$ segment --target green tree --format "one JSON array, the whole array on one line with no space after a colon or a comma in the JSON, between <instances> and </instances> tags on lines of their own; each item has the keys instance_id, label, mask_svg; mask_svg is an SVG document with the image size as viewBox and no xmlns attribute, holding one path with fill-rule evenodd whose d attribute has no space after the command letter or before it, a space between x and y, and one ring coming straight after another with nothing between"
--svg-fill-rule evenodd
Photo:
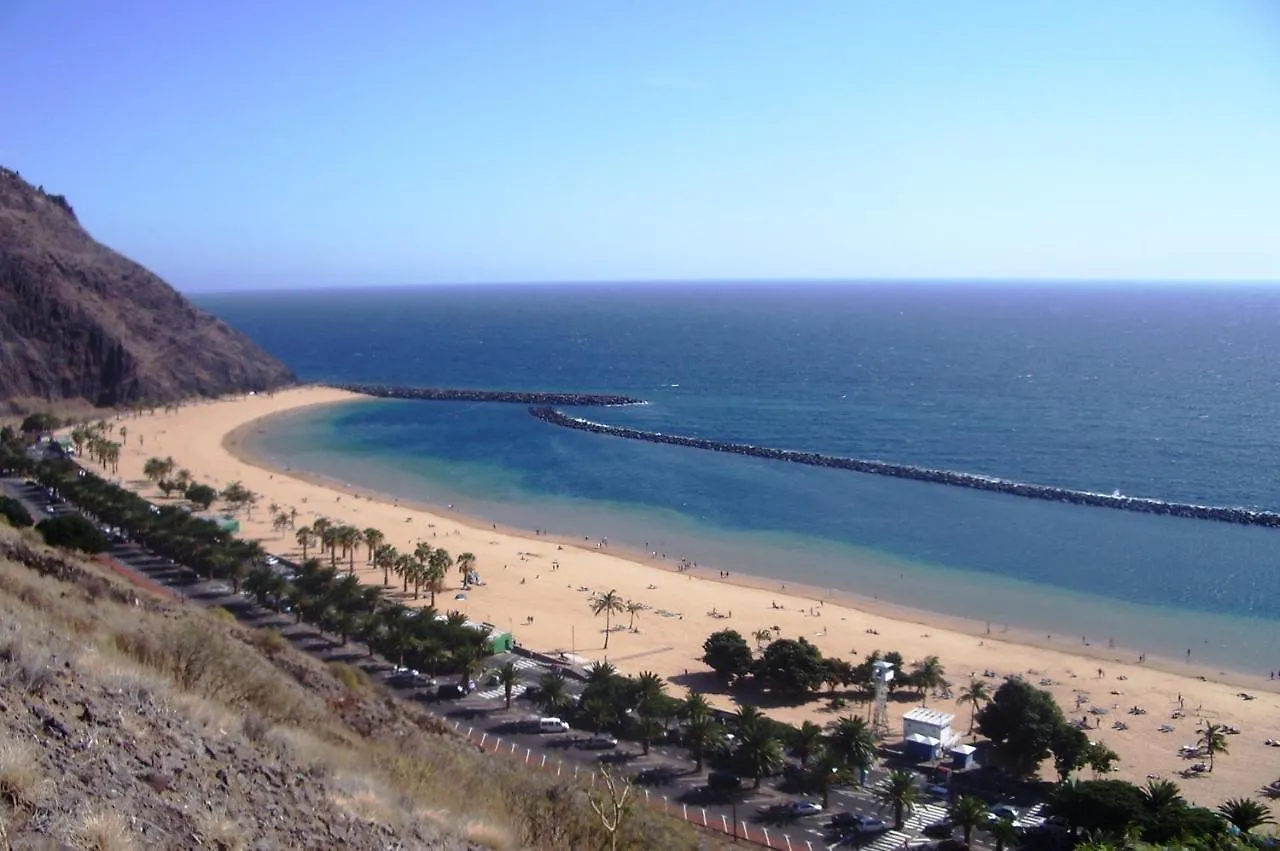
<instances>
[{"instance_id":1,"label":"green tree","mask_svg":"<svg viewBox=\"0 0 1280 851\"><path fill-rule=\"evenodd\" d=\"M381 530L371 527L364 529L361 535L361 539L365 546L367 551L367 563L374 564L377 551L383 544L385 540L385 536Z\"/></svg>"},{"instance_id":2,"label":"green tree","mask_svg":"<svg viewBox=\"0 0 1280 851\"><path fill-rule=\"evenodd\" d=\"M699 714L690 717L684 729L684 741L695 760L695 771L699 772L703 769L704 761L707 752L717 747L724 741L725 733L723 726L718 723L708 714Z\"/></svg>"},{"instance_id":3,"label":"green tree","mask_svg":"<svg viewBox=\"0 0 1280 851\"><path fill-rule=\"evenodd\" d=\"M1220 725L1210 723L1206 725L1199 738L1199 744L1206 753L1209 759L1209 772L1213 771L1215 754L1228 754L1228 749L1226 741L1224 728Z\"/></svg>"},{"instance_id":4,"label":"green tree","mask_svg":"<svg viewBox=\"0 0 1280 851\"><path fill-rule=\"evenodd\" d=\"M915 781L915 775L909 771L899 769L894 771L874 790L881 810L891 809L894 815L894 825L896 830L901 831L905 823L905 817L914 811L919 794Z\"/></svg>"},{"instance_id":5,"label":"green tree","mask_svg":"<svg viewBox=\"0 0 1280 851\"><path fill-rule=\"evenodd\" d=\"M144 477L155 483L167 478L174 468L175 463L172 457L165 458L151 457L144 464L143 471Z\"/></svg>"},{"instance_id":6,"label":"green tree","mask_svg":"<svg viewBox=\"0 0 1280 851\"><path fill-rule=\"evenodd\" d=\"M739 736L734 755L735 761L745 774L753 778L753 788L759 790L763 777L778 773L785 761L781 743L764 724L752 723L739 726Z\"/></svg>"},{"instance_id":7,"label":"green tree","mask_svg":"<svg viewBox=\"0 0 1280 851\"><path fill-rule=\"evenodd\" d=\"M635 696L635 707L643 754L648 755L652 739L661 729L654 719L665 691L666 682L653 671L643 671L634 678Z\"/></svg>"},{"instance_id":8,"label":"green tree","mask_svg":"<svg viewBox=\"0 0 1280 851\"><path fill-rule=\"evenodd\" d=\"M793 754L799 759L802 767L806 766L810 758L822 750L824 738L823 727L809 720L805 720L797 732L792 749Z\"/></svg>"},{"instance_id":9,"label":"green tree","mask_svg":"<svg viewBox=\"0 0 1280 851\"><path fill-rule=\"evenodd\" d=\"M969 704L971 709L971 717L969 731L969 736L973 734L977 711L991 700L991 693L987 683L982 679L972 678L968 686L961 689L956 701L960 705Z\"/></svg>"},{"instance_id":10,"label":"green tree","mask_svg":"<svg viewBox=\"0 0 1280 851\"><path fill-rule=\"evenodd\" d=\"M1155 814L1182 807L1186 804L1176 783L1165 779L1150 779L1145 787L1140 790L1141 801L1144 809L1150 813Z\"/></svg>"},{"instance_id":11,"label":"green tree","mask_svg":"<svg viewBox=\"0 0 1280 851\"><path fill-rule=\"evenodd\" d=\"M1095 773L1095 779L1114 770L1115 763L1119 761L1119 755L1113 750L1101 742L1091 742L1086 750L1085 759L1086 765Z\"/></svg>"},{"instance_id":12,"label":"green tree","mask_svg":"<svg viewBox=\"0 0 1280 851\"><path fill-rule=\"evenodd\" d=\"M1082 730L1068 723L1059 725L1052 738L1051 746L1055 769L1061 782L1065 782L1073 772L1086 765L1090 744L1088 737Z\"/></svg>"},{"instance_id":13,"label":"green tree","mask_svg":"<svg viewBox=\"0 0 1280 851\"><path fill-rule=\"evenodd\" d=\"M625 610L630 618L628 629L634 632L634 623L637 615L644 611L645 604L632 600L626 600Z\"/></svg>"},{"instance_id":14,"label":"green tree","mask_svg":"<svg viewBox=\"0 0 1280 851\"><path fill-rule=\"evenodd\" d=\"M508 661L494 671L499 685L503 688L506 709L510 710L514 688L520 684L522 678L520 671L513 661Z\"/></svg>"},{"instance_id":15,"label":"green tree","mask_svg":"<svg viewBox=\"0 0 1280 851\"><path fill-rule=\"evenodd\" d=\"M1143 822L1145 809L1141 792L1134 784L1116 780L1098 781L1074 781L1060 784L1050 794L1048 801L1050 811L1066 820L1074 830L1082 830L1089 834L1123 836L1135 825Z\"/></svg>"},{"instance_id":16,"label":"green tree","mask_svg":"<svg viewBox=\"0 0 1280 851\"><path fill-rule=\"evenodd\" d=\"M914 664L912 672L914 683L920 692L922 703L927 703L927 696L931 691L946 686L945 669L938 656L932 655Z\"/></svg>"},{"instance_id":17,"label":"green tree","mask_svg":"<svg viewBox=\"0 0 1280 851\"><path fill-rule=\"evenodd\" d=\"M426 571L421 575L431 594L432 605L434 605L435 595L443 589L443 582L453 564L453 560L448 551L441 548L432 548L426 564Z\"/></svg>"},{"instance_id":18,"label":"green tree","mask_svg":"<svg viewBox=\"0 0 1280 851\"><path fill-rule=\"evenodd\" d=\"M186 500L201 510L208 510L217 498L217 491L209 485L195 482L187 487L184 494Z\"/></svg>"},{"instance_id":19,"label":"green tree","mask_svg":"<svg viewBox=\"0 0 1280 851\"><path fill-rule=\"evenodd\" d=\"M1243 833L1248 834L1258 827L1276 823L1269 809L1264 805L1255 800L1247 798L1234 798L1226 801L1218 807L1218 812L1232 825Z\"/></svg>"},{"instance_id":20,"label":"green tree","mask_svg":"<svg viewBox=\"0 0 1280 851\"><path fill-rule=\"evenodd\" d=\"M820 793L824 809L829 808L829 794L834 787L851 784L855 781L851 768L840 756L829 749L825 748L819 750L812 764L806 767L806 785Z\"/></svg>"},{"instance_id":21,"label":"green tree","mask_svg":"<svg viewBox=\"0 0 1280 851\"><path fill-rule=\"evenodd\" d=\"M874 762L876 750L874 735L869 725L863 718L855 716L843 716L829 725L828 748L849 766L863 771L870 768Z\"/></svg>"},{"instance_id":22,"label":"green tree","mask_svg":"<svg viewBox=\"0 0 1280 851\"><path fill-rule=\"evenodd\" d=\"M995 843L995 851L1003 851L1007 848L1016 845L1019 836L1019 832L1012 819L1003 818L988 824L988 829Z\"/></svg>"},{"instance_id":23,"label":"green tree","mask_svg":"<svg viewBox=\"0 0 1280 851\"><path fill-rule=\"evenodd\" d=\"M570 699L564 674L557 669L544 674L539 681L539 704L549 715L554 715L569 705Z\"/></svg>"},{"instance_id":24,"label":"green tree","mask_svg":"<svg viewBox=\"0 0 1280 851\"><path fill-rule=\"evenodd\" d=\"M13 528L26 528L33 525L33 519L21 502L6 496L0 496L0 517L5 518Z\"/></svg>"},{"instance_id":25,"label":"green tree","mask_svg":"<svg viewBox=\"0 0 1280 851\"><path fill-rule=\"evenodd\" d=\"M35 527L48 545L81 551L86 553L95 554L106 550L109 543L97 527L90 521L80 514L72 513L44 520Z\"/></svg>"},{"instance_id":26,"label":"green tree","mask_svg":"<svg viewBox=\"0 0 1280 851\"><path fill-rule=\"evenodd\" d=\"M968 795L963 795L949 808L949 815L953 822L961 827L966 845L971 844L973 829L985 823L990 816L990 812L986 804L982 799Z\"/></svg>"},{"instance_id":27,"label":"green tree","mask_svg":"<svg viewBox=\"0 0 1280 851\"><path fill-rule=\"evenodd\" d=\"M713 633L704 641L702 661L714 670L720 676L731 682L743 676L750 671L752 663L751 651L744 638L736 630L728 629Z\"/></svg>"},{"instance_id":28,"label":"green tree","mask_svg":"<svg viewBox=\"0 0 1280 851\"><path fill-rule=\"evenodd\" d=\"M462 576L464 585L467 584L467 578L474 569L476 563L476 559L475 555L469 552L463 552L456 558L456 564L459 574Z\"/></svg>"},{"instance_id":29,"label":"green tree","mask_svg":"<svg viewBox=\"0 0 1280 851\"><path fill-rule=\"evenodd\" d=\"M625 603L614 588L609 591L596 593L589 601L589 605L593 614L598 617L603 613L606 619L604 649L608 650L609 638L612 630L611 625L611 619L614 614L621 613L625 607Z\"/></svg>"},{"instance_id":30,"label":"green tree","mask_svg":"<svg viewBox=\"0 0 1280 851\"><path fill-rule=\"evenodd\" d=\"M978 714L978 727L982 734L993 742L1017 773L1025 776L1033 773L1041 762L1049 755L1055 735L1066 722L1061 711L1048 691L1036 688L1022 680L1010 678L1006 680L997 690L991 701Z\"/></svg>"},{"instance_id":31,"label":"green tree","mask_svg":"<svg viewBox=\"0 0 1280 851\"><path fill-rule=\"evenodd\" d=\"M827 671L825 661L817 647L811 644L805 638L795 639L778 639L767 646L763 654L752 666L752 671L756 679L776 692L792 695L802 695L818 690L825 679Z\"/></svg>"}]
</instances>

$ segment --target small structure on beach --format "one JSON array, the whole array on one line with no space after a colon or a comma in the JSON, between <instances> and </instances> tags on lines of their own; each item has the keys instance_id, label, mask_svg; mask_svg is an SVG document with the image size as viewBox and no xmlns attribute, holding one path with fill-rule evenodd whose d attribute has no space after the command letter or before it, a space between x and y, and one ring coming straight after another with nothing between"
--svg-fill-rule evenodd
<instances>
[{"instance_id":1,"label":"small structure on beach","mask_svg":"<svg viewBox=\"0 0 1280 851\"><path fill-rule=\"evenodd\" d=\"M941 756L943 749L949 748L956 739L951 727L954 718L953 714L925 707L918 707L903 715L903 730L905 749L909 758L915 761L935 761Z\"/></svg>"},{"instance_id":2,"label":"small structure on beach","mask_svg":"<svg viewBox=\"0 0 1280 851\"><path fill-rule=\"evenodd\" d=\"M240 521L233 517L224 515L215 518L215 522L221 531L231 534L239 534L241 527Z\"/></svg>"}]
</instances>

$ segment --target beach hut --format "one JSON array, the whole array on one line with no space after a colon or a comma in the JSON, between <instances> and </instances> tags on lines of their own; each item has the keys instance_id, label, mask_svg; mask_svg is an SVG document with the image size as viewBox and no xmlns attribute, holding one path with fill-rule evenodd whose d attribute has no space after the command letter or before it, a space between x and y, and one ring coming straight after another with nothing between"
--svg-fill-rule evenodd
<instances>
[{"instance_id":1,"label":"beach hut","mask_svg":"<svg viewBox=\"0 0 1280 851\"><path fill-rule=\"evenodd\" d=\"M958 771L968 770L975 766L975 757L977 749L970 745L961 744L950 748L951 764L951 768Z\"/></svg>"},{"instance_id":2,"label":"beach hut","mask_svg":"<svg viewBox=\"0 0 1280 851\"><path fill-rule=\"evenodd\" d=\"M237 519L229 516L222 516L214 519L221 531L231 534L238 534L241 528L240 523Z\"/></svg>"},{"instance_id":3,"label":"beach hut","mask_svg":"<svg viewBox=\"0 0 1280 851\"><path fill-rule=\"evenodd\" d=\"M514 638L511 632L507 631L495 631L490 634L488 638L488 645L491 654L497 654L511 652L515 646Z\"/></svg>"},{"instance_id":4,"label":"beach hut","mask_svg":"<svg viewBox=\"0 0 1280 851\"><path fill-rule=\"evenodd\" d=\"M915 761L934 761L939 758L943 749L949 747L956 738L951 728L955 715L926 707L918 707L903 715L903 731L905 750L908 757Z\"/></svg>"}]
</instances>

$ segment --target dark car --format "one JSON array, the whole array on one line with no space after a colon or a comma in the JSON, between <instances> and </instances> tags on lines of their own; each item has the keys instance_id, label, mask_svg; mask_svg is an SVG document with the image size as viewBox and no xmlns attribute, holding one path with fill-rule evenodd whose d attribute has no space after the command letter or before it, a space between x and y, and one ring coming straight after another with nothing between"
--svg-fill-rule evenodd
<instances>
[{"instance_id":1,"label":"dark car","mask_svg":"<svg viewBox=\"0 0 1280 851\"><path fill-rule=\"evenodd\" d=\"M708 789L718 792L729 792L741 789L743 782L741 777L729 771L714 770L709 773L706 785Z\"/></svg>"},{"instance_id":2,"label":"dark car","mask_svg":"<svg viewBox=\"0 0 1280 851\"><path fill-rule=\"evenodd\" d=\"M922 831L923 835L933 838L950 838L953 834L956 828L956 824L948 819L944 819L925 826Z\"/></svg>"},{"instance_id":3,"label":"dark car","mask_svg":"<svg viewBox=\"0 0 1280 851\"><path fill-rule=\"evenodd\" d=\"M881 819L868 815L845 812L834 814L831 820L830 827L864 835L885 832L889 831L889 825Z\"/></svg>"},{"instance_id":4,"label":"dark car","mask_svg":"<svg viewBox=\"0 0 1280 851\"><path fill-rule=\"evenodd\" d=\"M438 686L436 694L439 699L457 699L465 696L466 692L460 685L452 683L446 683Z\"/></svg>"},{"instance_id":5,"label":"dark car","mask_svg":"<svg viewBox=\"0 0 1280 851\"><path fill-rule=\"evenodd\" d=\"M591 737L581 744L581 748L592 750L604 750L616 748L618 744L618 740L614 737L610 735L597 735Z\"/></svg>"}]
</instances>

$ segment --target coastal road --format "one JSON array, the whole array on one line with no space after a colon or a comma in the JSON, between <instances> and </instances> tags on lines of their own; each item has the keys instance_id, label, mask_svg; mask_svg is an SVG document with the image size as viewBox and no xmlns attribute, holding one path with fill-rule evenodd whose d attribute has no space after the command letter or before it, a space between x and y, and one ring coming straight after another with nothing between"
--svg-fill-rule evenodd
<instances>
[{"instance_id":1,"label":"coastal road","mask_svg":"<svg viewBox=\"0 0 1280 851\"><path fill-rule=\"evenodd\" d=\"M434 687L398 687L385 680L394 673L393 665L354 642L344 645L310 625L295 623L293 617L259 607L243 594L235 594L227 581L201 579L195 572L132 542L117 541L106 555L145 578L174 590L185 600L227 609L248 625L275 629L300 649L325 661L343 661L360 666L402 697L424 704L430 711L478 735L497 737L526 753L532 762L562 763L566 770L591 770L607 764L633 778L645 799L665 799L669 806L711 826L751 824L754 830L765 826L773 836L787 835L795 848L830 848L842 838L842 832L829 828L830 819L839 812L884 817L871 790L888 772L872 771L866 788L834 789L828 810L817 816L780 820L763 817L760 810L795 798L776 788L780 779L764 782L759 790L744 789L730 796L713 795L706 790L707 771L697 772L683 747L656 743L646 755L638 744L622 741L614 749L590 750L582 746L590 734L584 731L547 735L528 731L527 722L539 714L521 693L508 711L501 688L484 682L474 692L456 700L436 700ZM922 803L907 821L905 832L888 832L849 846L880 850L917 842L922 828L946 815L943 801ZM64 503L55 503L44 488L12 479L0 481L0 489L23 502L36 518L75 510ZM490 670L510 658L524 671L524 684L533 684L550 668L524 656L512 655L490 660ZM992 847L988 835L975 836L974 848ZM581 683L570 678L570 693L581 693ZM1035 819L1033 813L1022 820L1029 825ZM290 563L282 558L281 569L289 569Z\"/></svg>"}]
</instances>

